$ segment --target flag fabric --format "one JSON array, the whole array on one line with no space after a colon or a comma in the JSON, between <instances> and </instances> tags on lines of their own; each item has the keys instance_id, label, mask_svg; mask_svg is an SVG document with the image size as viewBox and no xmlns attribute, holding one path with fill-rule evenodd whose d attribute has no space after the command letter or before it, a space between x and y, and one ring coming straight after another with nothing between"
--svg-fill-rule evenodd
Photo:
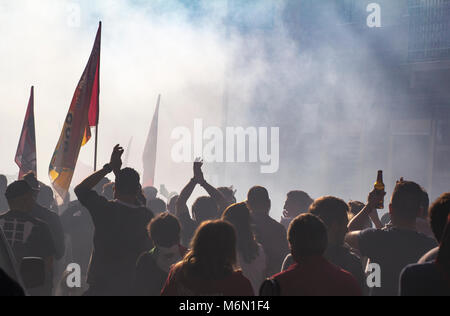
<instances>
[{"instance_id":1,"label":"flag fabric","mask_svg":"<svg viewBox=\"0 0 450 316\"><path fill-rule=\"evenodd\" d=\"M143 164L144 170L142 182L143 183L143 187L152 186L154 185L155 172L156 162L157 140L158 134L158 124L159 108L161 97L159 94L157 104L148 135L144 151L143 158Z\"/></svg>"},{"instance_id":2,"label":"flag fabric","mask_svg":"<svg viewBox=\"0 0 450 316\"><path fill-rule=\"evenodd\" d=\"M19 168L19 179L22 179L25 174L31 171L37 176L36 149L35 127L34 114L34 87L31 87L31 91L27 109L18 146L16 153L15 161Z\"/></svg>"},{"instance_id":3,"label":"flag fabric","mask_svg":"<svg viewBox=\"0 0 450 316\"><path fill-rule=\"evenodd\" d=\"M95 41L89 60L74 93L70 107L64 123L62 131L51 160L49 167L49 176L54 189L63 199L68 191L73 175L81 146L85 145L91 137L90 127L97 126L99 117L99 99L100 65L101 29L101 22L100 22Z\"/></svg>"}]
</instances>

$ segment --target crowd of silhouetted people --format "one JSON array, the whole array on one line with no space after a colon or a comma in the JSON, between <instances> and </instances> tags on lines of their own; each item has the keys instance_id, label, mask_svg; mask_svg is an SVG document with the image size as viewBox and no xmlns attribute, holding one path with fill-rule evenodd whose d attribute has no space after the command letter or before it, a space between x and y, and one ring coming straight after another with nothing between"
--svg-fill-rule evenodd
<instances>
[{"instance_id":1,"label":"crowd of silhouetted people","mask_svg":"<svg viewBox=\"0 0 450 316\"><path fill-rule=\"evenodd\" d=\"M123 149L118 144L113 150L110 162L74 187L75 201L68 194L57 204L52 188L40 182L32 171L17 181L8 184L5 176L0 176L0 226L11 248L18 268L24 258L42 258L45 276L43 283L29 288L19 279L15 280L0 269L0 295L73 296L255 296L343 296L450 295L450 193L444 193L430 205L428 194L419 184L403 179L398 180L391 195L386 215L380 218L377 207L385 195L375 191L368 193L367 201L345 201L337 197L325 196L313 200L305 191L295 190L287 193L281 222L270 217L271 201L267 188L256 186L249 188L246 201L236 202L234 187L215 187L204 179L201 160L193 162L193 174L179 194L142 186L139 174L133 168L122 168ZM197 185L207 193L197 198L189 210L188 201ZM82 283L73 286L77 271ZM79 271L71 269L73 262L80 267ZM108 180L107 175L114 178L114 183Z\"/></svg>"}]
</instances>

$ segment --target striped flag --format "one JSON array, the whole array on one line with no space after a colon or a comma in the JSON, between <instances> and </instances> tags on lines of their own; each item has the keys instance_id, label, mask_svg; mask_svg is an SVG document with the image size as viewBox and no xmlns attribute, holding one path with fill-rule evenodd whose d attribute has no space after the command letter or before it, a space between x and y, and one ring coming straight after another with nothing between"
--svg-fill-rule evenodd
<instances>
[{"instance_id":1,"label":"striped flag","mask_svg":"<svg viewBox=\"0 0 450 316\"><path fill-rule=\"evenodd\" d=\"M37 176L36 149L35 127L34 114L34 86L31 87L31 92L25 117L20 138L17 150L16 152L15 161L19 168L19 180L27 173L31 171Z\"/></svg>"},{"instance_id":2,"label":"striped flag","mask_svg":"<svg viewBox=\"0 0 450 316\"><path fill-rule=\"evenodd\" d=\"M57 144L49 166L49 177L54 188L61 198L64 198L69 189L77 161L81 146L85 145L91 137L90 127L97 126L99 117L99 96L101 29L101 22L100 22L95 41L89 60L86 67L76 88L59 140Z\"/></svg>"}]
</instances>

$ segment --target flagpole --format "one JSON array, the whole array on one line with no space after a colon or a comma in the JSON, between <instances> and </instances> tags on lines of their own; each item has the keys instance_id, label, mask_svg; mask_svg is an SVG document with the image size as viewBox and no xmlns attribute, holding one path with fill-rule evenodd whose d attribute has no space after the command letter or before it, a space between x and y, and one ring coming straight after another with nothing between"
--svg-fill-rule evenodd
<instances>
[{"instance_id":1,"label":"flagpole","mask_svg":"<svg viewBox=\"0 0 450 316\"><path fill-rule=\"evenodd\" d=\"M97 171L97 158L98 138L98 130L99 114L100 108L99 104L100 86L100 60L101 56L99 52L98 69L98 87L99 91L97 95L97 103L98 107L97 111L97 120L95 130L95 140L94 159L94 172ZM100 44L101 42L101 38L102 22L100 21L99 20L100 40ZM101 43L100 45L100 51L101 49Z\"/></svg>"},{"instance_id":2,"label":"flagpole","mask_svg":"<svg viewBox=\"0 0 450 316\"><path fill-rule=\"evenodd\" d=\"M94 158L94 172L97 171L97 154L98 136L97 138L98 134L98 123L95 129L95 141Z\"/></svg>"}]
</instances>

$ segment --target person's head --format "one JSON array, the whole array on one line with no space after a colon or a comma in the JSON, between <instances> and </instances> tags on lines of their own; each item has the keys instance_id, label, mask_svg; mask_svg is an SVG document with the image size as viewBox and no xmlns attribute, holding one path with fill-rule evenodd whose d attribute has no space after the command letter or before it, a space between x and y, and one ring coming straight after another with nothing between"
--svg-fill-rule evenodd
<instances>
[{"instance_id":1,"label":"person's head","mask_svg":"<svg viewBox=\"0 0 450 316\"><path fill-rule=\"evenodd\" d=\"M115 183L113 182L109 182L103 185L102 193L102 197L103 196L108 200L112 200L114 197L114 189Z\"/></svg>"},{"instance_id":2,"label":"person's head","mask_svg":"<svg viewBox=\"0 0 450 316\"><path fill-rule=\"evenodd\" d=\"M155 187L151 186L146 186L148 187L144 187L142 191L147 201L149 201L155 199L158 193L158 191Z\"/></svg>"},{"instance_id":3,"label":"person's head","mask_svg":"<svg viewBox=\"0 0 450 316\"><path fill-rule=\"evenodd\" d=\"M365 206L365 204L359 201L354 201L352 200L348 202L349 212L349 219L351 219L359 213ZM372 223L369 217L368 216L360 226L355 229L358 230L364 230L364 229L372 227Z\"/></svg>"},{"instance_id":4,"label":"person's head","mask_svg":"<svg viewBox=\"0 0 450 316\"><path fill-rule=\"evenodd\" d=\"M389 207L389 211L391 219L393 225L398 226L415 226L416 220L420 213L423 197L423 189L417 184L410 181L398 181L394 189Z\"/></svg>"},{"instance_id":5,"label":"person's head","mask_svg":"<svg viewBox=\"0 0 450 316\"><path fill-rule=\"evenodd\" d=\"M365 206L365 204L359 201L354 201L352 200L348 202L349 212L352 214L350 215L356 216Z\"/></svg>"},{"instance_id":6,"label":"person's head","mask_svg":"<svg viewBox=\"0 0 450 316\"><path fill-rule=\"evenodd\" d=\"M136 201L138 195L141 189L140 181L140 177L137 171L131 168L124 168L117 172L115 184L114 189L114 197L117 199L127 201Z\"/></svg>"},{"instance_id":7,"label":"person's head","mask_svg":"<svg viewBox=\"0 0 450 316\"><path fill-rule=\"evenodd\" d=\"M300 262L305 258L313 256L322 256L327 247L327 230L325 225L320 218L310 213L298 215L291 223L288 230L288 239L292 255L295 261Z\"/></svg>"},{"instance_id":8,"label":"person's head","mask_svg":"<svg viewBox=\"0 0 450 316\"><path fill-rule=\"evenodd\" d=\"M344 242L345 236L348 231L347 229L348 221L348 205L343 200L336 197L330 196L325 196L315 200L311 205L308 212L319 217L327 227L328 237L328 241L329 245L342 245Z\"/></svg>"},{"instance_id":9,"label":"person's head","mask_svg":"<svg viewBox=\"0 0 450 316\"><path fill-rule=\"evenodd\" d=\"M167 211L167 207L165 202L161 199L160 198L156 198L147 202L147 205L150 210L156 215Z\"/></svg>"},{"instance_id":10,"label":"person's head","mask_svg":"<svg viewBox=\"0 0 450 316\"><path fill-rule=\"evenodd\" d=\"M54 202L54 193L51 187L41 183L40 188L40 190L37 197L37 202L38 204L47 208L51 208L51 207Z\"/></svg>"},{"instance_id":11,"label":"person's head","mask_svg":"<svg viewBox=\"0 0 450 316\"><path fill-rule=\"evenodd\" d=\"M307 213L309 206L314 202L311 198L306 192L298 190L293 190L295 191L290 191L287 195L286 200L284 205L284 209L288 214L289 217L293 218L303 213Z\"/></svg>"},{"instance_id":12,"label":"person's head","mask_svg":"<svg viewBox=\"0 0 450 316\"><path fill-rule=\"evenodd\" d=\"M0 193L2 193L3 194L6 190L8 184L7 179L5 175L1 175L0 173Z\"/></svg>"},{"instance_id":13,"label":"person's head","mask_svg":"<svg viewBox=\"0 0 450 316\"><path fill-rule=\"evenodd\" d=\"M235 191L233 187L232 186L230 187L218 187L217 189L224 197L227 202L228 205L231 205L236 203Z\"/></svg>"},{"instance_id":14,"label":"person's head","mask_svg":"<svg viewBox=\"0 0 450 316\"><path fill-rule=\"evenodd\" d=\"M33 189L33 196L36 200L37 198L37 196L40 190L40 185L34 172L30 171L23 176L23 180L27 182L29 186Z\"/></svg>"},{"instance_id":15,"label":"person's head","mask_svg":"<svg viewBox=\"0 0 450 316\"><path fill-rule=\"evenodd\" d=\"M207 279L220 279L232 273L234 270L236 262L236 235L234 227L229 222L219 220L203 222L196 231L191 242L191 249L180 264L186 269L186 275L193 277Z\"/></svg>"},{"instance_id":16,"label":"person's head","mask_svg":"<svg viewBox=\"0 0 450 316\"><path fill-rule=\"evenodd\" d=\"M447 220L450 213L450 192L448 192L443 194L433 203L429 209L429 219L432 230L438 242L441 242Z\"/></svg>"},{"instance_id":17,"label":"person's head","mask_svg":"<svg viewBox=\"0 0 450 316\"><path fill-rule=\"evenodd\" d=\"M268 191L264 187L258 186L253 186L249 191L247 195L247 205L252 213L257 214L263 214L268 215L270 210L271 205L271 201L269 197Z\"/></svg>"},{"instance_id":18,"label":"person's head","mask_svg":"<svg viewBox=\"0 0 450 316\"><path fill-rule=\"evenodd\" d=\"M170 214L166 212L158 215L149 223L148 228L149 235L153 242L156 247L170 248L180 243L180 234L181 228L180 224L178 220L175 216Z\"/></svg>"},{"instance_id":19,"label":"person's head","mask_svg":"<svg viewBox=\"0 0 450 316\"><path fill-rule=\"evenodd\" d=\"M10 210L13 210L25 212L31 212L33 208L35 203L34 192L33 188L24 180L20 180L12 183L7 187L5 194L6 199L7 199Z\"/></svg>"},{"instance_id":20,"label":"person's head","mask_svg":"<svg viewBox=\"0 0 450 316\"><path fill-rule=\"evenodd\" d=\"M179 196L180 195L173 195L169 200L167 205L167 209L169 213L174 214L176 213L176 204L178 200Z\"/></svg>"},{"instance_id":21,"label":"person's head","mask_svg":"<svg viewBox=\"0 0 450 316\"><path fill-rule=\"evenodd\" d=\"M251 219L250 212L245 202L241 202L230 206L225 210L222 216L222 220L227 221L233 225L236 231L237 237L237 246L238 250L241 254L246 262L249 263L253 261L257 257L258 253L258 247L251 225Z\"/></svg>"},{"instance_id":22,"label":"person's head","mask_svg":"<svg viewBox=\"0 0 450 316\"><path fill-rule=\"evenodd\" d=\"M198 223L208 220L210 220L218 218L218 208L217 204L214 199L208 196L203 196L196 199L192 206L192 215L194 220Z\"/></svg>"}]
</instances>

